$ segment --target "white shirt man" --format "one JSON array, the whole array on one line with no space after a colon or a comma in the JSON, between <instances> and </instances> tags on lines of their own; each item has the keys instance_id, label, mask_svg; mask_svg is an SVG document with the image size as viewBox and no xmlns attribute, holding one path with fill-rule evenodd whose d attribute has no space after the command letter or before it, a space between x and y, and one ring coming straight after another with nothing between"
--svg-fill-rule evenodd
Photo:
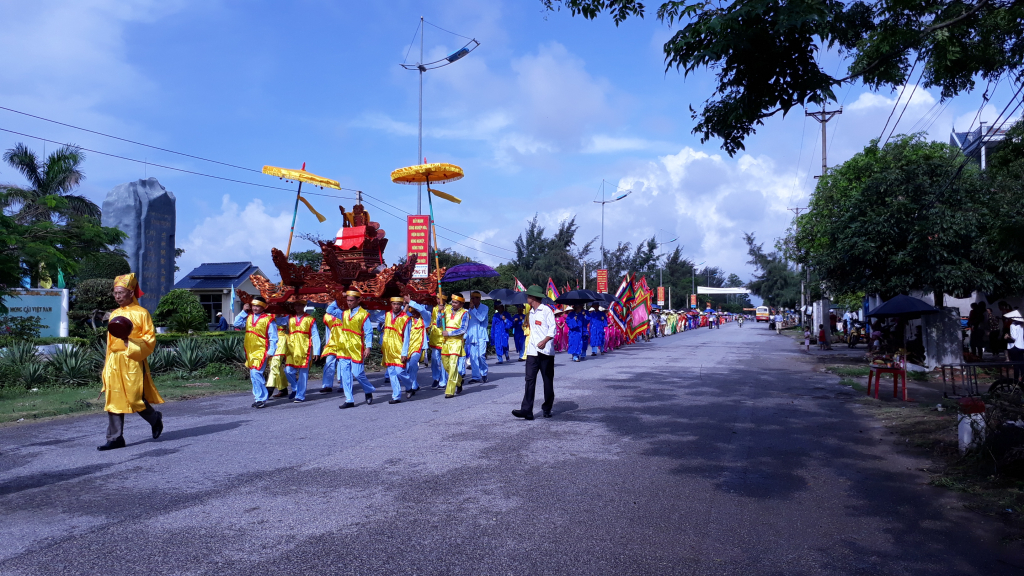
<instances>
[{"instance_id":1,"label":"white shirt man","mask_svg":"<svg viewBox=\"0 0 1024 576\"><path fill-rule=\"evenodd\" d=\"M537 374L542 375L544 386L544 401L541 408L545 417L550 417L554 399L553 379L554 375L554 348L553 343L556 327L553 311L543 303L544 293L539 285L531 285L527 291L527 300L531 307L529 318L530 335L526 350L525 385L524 397L520 409L512 410L514 417L530 420L534 419L533 411Z\"/></svg>"}]
</instances>

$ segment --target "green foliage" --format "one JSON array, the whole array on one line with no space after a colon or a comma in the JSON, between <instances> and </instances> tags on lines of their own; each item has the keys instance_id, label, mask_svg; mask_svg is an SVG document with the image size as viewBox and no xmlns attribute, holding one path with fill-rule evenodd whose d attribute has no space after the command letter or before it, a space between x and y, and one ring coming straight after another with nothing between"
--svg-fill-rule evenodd
<instances>
[{"instance_id":1,"label":"green foliage","mask_svg":"<svg viewBox=\"0 0 1024 576\"><path fill-rule=\"evenodd\" d=\"M945 144L925 141L921 136L903 136L880 148L876 140L842 165L829 171L818 183L809 212L799 217L796 239L800 259L815 269L828 293L838 294L862 292L889 298L915 289L964 296L973 291L1002 292L1021 280L1006 274L1006 258L987 238L1006 218L989 198L979 171L971 166L963 167L956 150Z\"/></svg>"},{"instance_id":2,"label":"green foliage","mask_svg":"<svg viewBox=\"0 0 1024 576\"><path fill-rule=\"evenodd\" d=\"M799 306L800 300L800 277L798 271L791 267L782 255L775 251L764 253L763 244L757 244L755 236L751 233L745 233L745 238L748 248L748 255L752 258L747 262L756 268L754 279L747 285L752 293L762 298L767 306L774 307L785 307L794 308Z\"/></svg>"},{"instance_id":3,"label":"green foliage","mask_svg":"<svg viewBox=\"0 0 1024 576\"><path fill-rule=\"evenodd\" d=\"M293 263L310 267L318 271L323 257L322 251L318 250L305 250L307 251L294 252L290 254L289 261Z\"/></svg>"},{"instance_id":4,"label":"green foliage","mask_svg":"<svg viewBox=\"0 0 1024 576\"><path fill-rule=\"evenodd\" d=\"M25 188L9 185L0 185L0 287L18 286L22 277L29 277L32 286L37 286L41 277L57 278L59 269L69 276L75 276L87 256L109 250L107 246L119 244L126 235L118 229L102 227L99 222L100 208L85 197L74 193L84 176L80 168L85 156L74 146L64 146L52 152L43 163L22 143L3 154L4 160L27 179L30 186ZM0 298L6 295L6 289L0 289Z\"/></svg>"},{"instance_id":5,"label":"green foliage","mask_svg":"<svg viewBox=\"0 0 1024 576\"><path fill-rule=\"evenodd\" d=\"M0 361L19 367L38 362L38 354L34 344L29 341L12 342L0 351Z\"/></svg>"},{"instance_id":6,"label":"green foliage","mask_svg":"<svg viewBox=\"0 0 1024 576\"><path fill-rule=\"evenodd\" d=\"M20 385L27 389L37 388L46 384L50 378L49 364L36 362L20 366Z\"/></svg>"},{"instance_id":7,"label":"green foliage","mask_svg":"<svg viewBox=\"0 0 1024 576\"><path fill-rule=\"evenodd\" d=\"M1005 290L1000 291L1009 294L1018 294L1024 292L1024 245L1019 238L1024 226L1024 120L1018 120L1007 132L1001 145L993 155L985 175L988 198L992 205L992 212L1000 216L990 223L988 241L1000 261L1006 280Z\"/></svg>"},{"instance_id":8,"label":"green foliage","mask_svg":"<svg viewBox=\"0 0 1024 576\"><path fill-rule=\"evenodd\" d=\"M113 297L113 276L104 278L94 278L83 280L76 286L71 303L71 311L89 316L96 310L111 311L119 307Z\"/></svg>"},{"instance_id":9,"label":"green foliage","mask_svg":"<svg viewBox=\"0 0 1024 576\"><path fill-rule=\"evenodd\" d=\"M241 364L245 362L245 356L243 342L243 336L238 335L230 338L225 338L214 340L210 340L209 351L209 358L211 362L226 364Z\"/></svg>"},{"instance_id":10,"label":"green foliage","mask_svg":"<svg viewBox=\"0 0 1024 576\"><path fill-rule=\"evenodd\" d=\"M225 377L238 376L240 372L238 365L234 365L217 362L211 362L196 373L202 377Z\"/></svg>"},{"instance_id":11,"label":"green foliage","mask_svg":"<svg viewBox=\"0 0 1024 576\"><path fill-rule=\"evenodd\" d=\"M30 341L38 338L43 326L41 322L41 318L37 316L0 316L0 333L10 339L18 341Z\"/></svg>"},{"instance_id":12,"label":"green foliage","mask_svg":"<svg viewBox=\"0 0 1024 576\"><path fill-rule=\"evenodd\" d=\"M177 351L177 367L180 372L188 376L191 376L206 366L210 360L210 348L207 342L199 339L183 339L178 342Z\"/></svg>"},{"instance_id":13,"label":"green foliage","mask_svg":"<svg viewBox=\"0 0 1024 576\"><path fill-rule=\"evenodd\" d=\"M117 252L100 252L91 254L84 259L76 277L76 283L94 279L113 279L121 275L131 273L130 267L123 253Z\"/></svg>"},{"instance_id":14,"label":"green foliage","mask_svg":"<svg viewBox=\"0 0 1024 576\"><path fill-rule=\"evenodd\" d=\"M54 353L50 355L48 362L56 383L73 386L83 386L98 381L103 362L103 357L99 355L89 346L64 345L57 348Z\"/></svg>"},{"instance_id":15,"label":"green foliage","mask_svg":"<svg viewBox=\"0 0 1024 576\"><path fill-rule=\"evenodd\" d=\"M157 347L148 358L149 369L152 374L159 374L168 372L174 369L178 363L178 355L177 348L171 347Z\"/></svg>"},{"instance_id":16,"label":"green foliage","mask_svg":"<svg viewBox=\"0 0 1024 576\"><path fill-rule=\"evenodd\" d=\"M919 87L940 87L944 99L975 88L975 78L992 81L1003 75L1019 77L1024 61L1024 4L1010 0L992 0L969 3L958 0L872 2L829 0L747 0L728 2L665 1L659 6L657 18L668 25L683 24L663 46L666 69L674 68L688 75L704 68L715 73L717 86L699 111L690 109L703 142L720 137L728 154L735 154L764 118L800 106L819 105L836 99L835 88L859 80L876 89L897 87L909 81L920 63ZM564 6L573 14L592 20L605 11L612 14L617 25L629 17L643 17L646 9L640 0L540 0L549 11ZM819 52L825 49L837 51L849 65L845 75L829 75Z\"/></svg>"},{"instance_id":17,"label":"green foliage","mask_svg":"<svg viewBox=\"0 0 1024 576\"><path fill-rule=\"evenodd\" d=\"M195 330L205 330L208 320L208 316L199 299L195 294L185 289L174 289L161 297L154 319L158 325L170 325L173 316L181 316L178 320L179 326L187 327L183 330L174 330L186 332L190 329ZM194 327L202 324L199 328Z\"/></svg>"},{"instance_id":18,"label":"green foliage","mask_svg":"<svg viewBox=\"0 0 1024 576\"><path fill-rule=\"evenodd\" d=\"M222 339L239 337L242 332L232 331L225 332L205 332L192 334L172 332L156 335L157 344L168 346L177 344L181 339L195 339L207 341L214 341Z\"/></svg>"},{"instance_id":19,"label":"green foliage","mask_svg":"<svg viewBox=\"0 0 1024 576\"><path fill-rule=\"evenodd\" d=\"M207 320L205 314L201 316L183 313L178 313L171 316L167 323L169 328L174 331L186 333L190 331L198 332L207 330L208 326Z\"/></svg>"}]
</instances>

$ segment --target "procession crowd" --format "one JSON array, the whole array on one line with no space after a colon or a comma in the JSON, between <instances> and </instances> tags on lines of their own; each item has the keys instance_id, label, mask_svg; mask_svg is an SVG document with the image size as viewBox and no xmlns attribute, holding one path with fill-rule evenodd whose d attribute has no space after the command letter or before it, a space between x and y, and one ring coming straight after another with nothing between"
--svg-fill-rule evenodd
<instances>
[{"instance_id":1,"label":"procession crowd","mask_svg":"<svg viewBox=\"0 0 1024 576\"><path fill-rule=\"evenodd\" d=\"M244 330L243 346L256 408L266 407L272 388L295 403L305 402L310 368L321 356L325 361L319 392L332 393L340 378L340 390L345 397L340 409L355 408L354 383L360 383L366 404L372 404L376 388L368 378L364 367L374 343L375 326L392 405L412 398L420 389L417 375L422 361L430 367L433 389L445 388L445 399L461 394L468 367L469 383L488 381L487 345L492 345L499 364L513 361L509 340L515 345L514 360L526 362L526 388L522 409L512 411L518 418L533 419L533 397L538 374L544 381L543 415L550 418L553 399L554 353L565 352L576 362L607 353L636 340L664 336L699 327L718 327L730 318L714 313L698 315L653 310L642 329L629 334L611 314L595 303L587 312L580 303L565 311L543 304L544 294L538 285L527 290L527 306L508 311L499 302L492 316L480 293L472 291L468 304L462 294L453 294L446 305L429 307L410 300L408 296L389 298L390 311L371 311L361 306L361 292L348 289L343 301L331 302L322 318L326 335L322 342L315 317L307 313L305 300L291 299L292 314L267 314L267 301L254 296L234 321L234 328ZM163 430L162 415L151 407L163 402L152 382L146 359L155 347L155 331L149 314L136 300L142 293L133 273L115 279L114 297L120 307L111 314L111 325L128 325L123 335L110 330L103 376L108 422L107 442L100 450L124 447L123 414L137 412L152 425L153 439Z\"/></svg>"}]
</instances>

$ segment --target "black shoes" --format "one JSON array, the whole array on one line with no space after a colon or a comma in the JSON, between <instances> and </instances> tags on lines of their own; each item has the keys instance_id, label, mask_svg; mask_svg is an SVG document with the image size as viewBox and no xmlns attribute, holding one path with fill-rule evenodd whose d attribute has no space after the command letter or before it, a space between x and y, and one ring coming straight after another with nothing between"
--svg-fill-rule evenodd
<instances>
[{"instance_id":1,"label":"black shoes","mask_svg":"<svg viewBox=\"0 0 1024 576\"><path fill-rule=\"evenodd\" d=\"M461 385L456 387L456 394L461 394L463 390L463 388Z\"/></svg>"},{"instance_id":2,"label":"black shoes","mask_svg":"<svg viewBox=\"0 0 1024 576\"><path fill-rule=\"evenodd\" d=\"M534 420L534 415L530 412L523 410L519 409L515 409L511 411L513 416L527 420Z\"/></svg>"},{"instance_id":3,"label":"black shoes","mask_svg":"<svg viewBox=\"0 0 1024 576\"><path fill-rule=\"evenodd\" d=\"M339 406L340 409L345 409L355 407L355 404L352 402L346 402Z\"/></svg>"},{"instance_id":4,"label":"black shoes","mask_svg":"<svg viewBox=\"0 0 1024 576\"><path fill-rule=\"evenodd\" d=\"M257 409L264 408L267 404L263 401L255 401L252 406Z\"/></svg>"},{"instance_id":5,"label":"black shoes","mask_svg":"<svg viewBox=\"0 0 1024 576\"><path fill-rule=\"evenodd\" d=\"M162 433L163 429L162 416L162 412L157 412L157 422L152 425L152 439L158 439ZM123 446L123 438L121 439Z\"/></svg>"},{"instance_id":6,"label":"black shoes","mask_svg":"<svg viewBox=\"0 0 1024 576\"><path fill-rule=\"evenodd\" d=\"M545 411L544 410L543 415L545 418L551 418L552 416L552 415L551 411Z\"/></svg>"},{"instance_id":7,"label":"black shoes","mask_svg":"<svg viewBox=\"0 0 1024 576\"><path fill-rule=\"evenodd\" d=\"M288 395L288 393L286 389L279 389L276 394L275 393L273 397L278 398L280 398L284 397Z\"/></svg>"},{"instance_id":8,"label":"black shoes","mask_svg":"<svg viewBox=\"0 0 1024 576\"><path fill-rule=\"evenodd\" d=\"M334 388L330 387L323 387L320 389L320 393L323 394L332 393Z\"/></svg>"},{"instance_id":9,"label":"black shoes","mask_svg":"<svg viewBox=\"0 0 1024 576\"><path fill-rule=\"evenodd\" d=\"M403 402L399 399L391 399L387 402L390 404L397 404Z\"/></svg>"},{"instance_id":10,"label":"black shoes","mask_svg":"<svg viewBox=\"0 0 1024 576\"><path fill-rule=\"evenodd\" d=\"M100 451L104 451L116 449L120 448L124 448L126 445L125 441L122 436L116 439L108 442L101 446L96 448Z\"/></svg>"},{"instance_id":11,"label":"black shoes","mask_svg":"<svg viewBox=\"0 0 1024 576\"><path fill-rule=\"evenodd\" d=\"M373 403L373 399L372 394L368 393L366 394L365 395L365 400L367 405L371 405Z\"/></svg>"},{"instance_id":12,"label":"black shoes","mask_svg":"<svg viewBox=\"0 0 1024 576\"><path fill-rule=\"evenodd\" d=\"M415 389L410 389L406 391L407 398L410 398L414 396L417 391L418 393L419 389L417 388L413 388Z\"/></svg>"},{"instance_id":13,"label":"black shoes","mask_svg":"<svg viewBox=\"0 0 1024 576\"><path fill-rule=\"evenodd\" d=\"M431 389L435 389L440 388L439 383L439 381L435 380L433 380L431 385Z\"/></svg>"},{"instance_id":14,"label":"black shoes","mask_svg":"<svg viewBox=\"0 0 1024 576\"><path fill-rule=\"evenodd\" d=\"M479 382L479 380L474 378L471 378L468 383L475 383Z\"/></svg>"},{"instance_id":15,"label":"black shoes","mask_svg":"<svg viewBox=\"0 0 1024 576\"><path fill-rule=\"evenodd\" d=\"M289 393L288 397L290 400L294 400L296 396L296 392L294 391L293 391Z\"/></svg>"},{"instance_id":16,"label":"black shoes","mask_svg":"<svg viewBox=\"0 0 1024 576\"><path fill-rule=\"evenodd\" d=\"M488 381L488 377L487 376L483 376L482 378L482 382L485 383L489 382Z\"/></svg>"}]
</instances>

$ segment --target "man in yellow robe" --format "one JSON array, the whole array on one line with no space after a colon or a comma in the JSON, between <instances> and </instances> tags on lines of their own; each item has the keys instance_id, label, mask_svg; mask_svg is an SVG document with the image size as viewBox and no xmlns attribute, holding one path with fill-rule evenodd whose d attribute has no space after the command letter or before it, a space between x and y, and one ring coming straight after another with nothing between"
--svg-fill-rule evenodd
<instances>
[{"instance_id":1,"label":"man in yellow robe","mask_svg":"<svg viewBox=\"0 0 1024 576\"><path fill-rule=\"evenodd\" d=\"M102 451L126 447L123 435L124 413L137 413L151 425L153 439L158 439L163 430L162 413L153 409L150 404L161 404L163 400L154 386L147 359L156 346L155 330L149 312L138 304L137 298L143 295L134 273L116 277L112 294L119 307L111 313L111 318L124 317L131 321L133 327L129 337L121 339L108 334L105 363L102 374L103 390L105 394L105 410L108 414L107 443L97 448Z\"/></svg>"},{"instance_id":2,"label":"man in yellow robe","mask_svg":"<svg viewBox=\"0 0 1024 576\"><path fill-rule=\"evenodd\" d=\"M457 293L451 296L451 304L438 319L437 324L443 331L441 354L448 377L445 398L451 398L462 392L462 381L466 360L465 335L469 325L466 311L463 307L465 301L463 296Z\"/></svg>"}]
</instances>

